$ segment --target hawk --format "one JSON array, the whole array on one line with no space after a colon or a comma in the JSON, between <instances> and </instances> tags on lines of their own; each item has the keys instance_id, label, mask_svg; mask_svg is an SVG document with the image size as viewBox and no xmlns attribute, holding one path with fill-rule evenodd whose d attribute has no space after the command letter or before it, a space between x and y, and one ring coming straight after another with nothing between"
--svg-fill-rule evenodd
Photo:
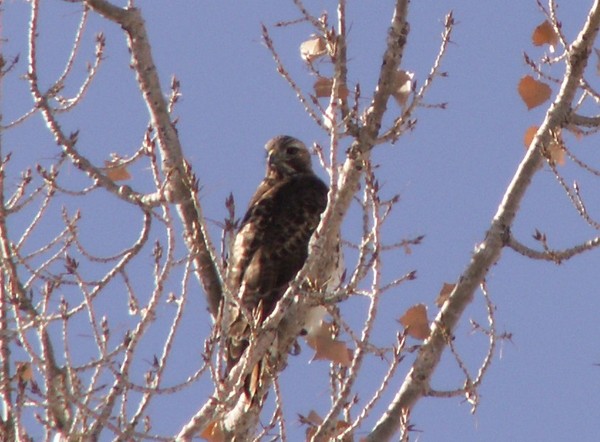
<instances>
[{"instance_id":1,"label":"hawk","mask_svg":"<svg viewBox=\"0 0 600 442\"><path fill-rule=\"evenodd\" d=\"M322 180L313 173L309 151L301 141L291 136L277 136L266 143L267 159L266 175L254 194L234 240L228 264L226 282L238 305L230 307L229 322L226 326L226 373L236 364L249 344L252 326L258 327L270 314L307 258L309 241L327 204L328 188ZM252 400L261 375L261 362L245 380L245 392L247 397Z\"/></svg>"}]
</instances>

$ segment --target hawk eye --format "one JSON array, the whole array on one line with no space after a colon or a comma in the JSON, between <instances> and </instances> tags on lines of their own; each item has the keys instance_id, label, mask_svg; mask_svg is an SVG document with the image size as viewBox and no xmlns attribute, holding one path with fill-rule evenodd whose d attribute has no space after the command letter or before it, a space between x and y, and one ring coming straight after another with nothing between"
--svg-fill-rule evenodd
<instances>
[{"instance_id":1,"label":"hawk eye","mask_svg":"<svg viewBox=\"0 0 600 442\"><path fill-rule=\"evenodd\" d=\"M290 147L286 148L286 153L289 155L294 155L298 153L299 149L296 147Z\"/></svg>"}]
</instances>

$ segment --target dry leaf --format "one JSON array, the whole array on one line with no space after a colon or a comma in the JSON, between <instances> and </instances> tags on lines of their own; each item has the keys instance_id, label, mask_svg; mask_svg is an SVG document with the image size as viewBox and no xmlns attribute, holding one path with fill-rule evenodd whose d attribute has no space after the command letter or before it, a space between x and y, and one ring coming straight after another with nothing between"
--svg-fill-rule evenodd
<instances>
[{"instance_id":1,"label":"dry leaf","mask_svg":"<svg viewBox=\"0 0 600 442\"><path fill-rule=\"evenodd\" d=\"M306 432L306 441L310 441L314 435L316 431L318 426L324 421L314 410L311 410L308 416L299 415L300 421L303 424L308 425Z\"/></svg>"},{"instance_id":2,"label":"dry leaf","mask_svg":"<svg viewBox=\"0 0 600 442\"><path fill-rule=\"evenodd\" d=\"M104 162L105 166L105 169L107 177L114 181L122 181L131 179L131 176L126 167L126 166L122 165L121 160L117 159L112 160Z\"/></svg>"},{"instance_id":3,"label":"dry leaf","mask_svg":"<svg viewBox=\"0 0 600 442\"><path fill-rule=\"evenodd\" d=\"M558 132L548 146L546 154L548 155L549 159L557 165L563 166L565 163L565 150L563 149L563 145L562 136L560 132Z\"/></svg>"},{"instance_id":4,"label":"dry leaf","mask_svg":"<svg viewBox=\"0 0 600 442\"><path fill-rule=\"evenodd\" d=\"M333 79L328 78L324 77L318 77L313 86L315 93L316 97L330 97L333 85ZM349 93L347 87L344 85L340 85L338 89L338 98L343 99L347 98Z\"/></svg>"},{"instance_id":5,"label":"dry leaf","mask_svg":"<svg viewBox=\"0 0 600 442\"><path fill-rule=\"evenodd\" d=\"M331 93L331 89L333 84L333 80L325 77L318 77L313 86L315 93L316 97L330 97Z\"/></svg>"},{"instance_id":6,"label":"dry leaf","mask_svg":"<svg viewBox=\"0 0 600 442\"><path fill-rule=\"evenodd\" d=\"M563 143L561 134L559 132L550 143L547 149L546 154L551 161L558 165L563 166L565 163L565 152L562 147ZM525 148L527 149L531 147L530 146L537 132L538 128L537 126L530 126L526 131L524 137Z\"/></svg>"},{"instance_id":7,"label":"dry leaf","mask_svg":"<svg viewBox=\"0 0 600 442\"><path fill-rule=\"evenodd\" d=\"M213 421L207 425L201 433L200 437L210 442L225 442L225 436L221 427L218 421Z\"/></svg>"},{"instance_id":8,"label":"dry leaf","mask_svg":"<svg viewBox=\"0 0 600 442\"><path fill-rule=\"evenodd\" d=\"M317 426L321 424L323 421L322 417L315 411L311 410L308 415L308 416L304 417L307 422Z\"/></svg>"},{"instance_id":9,"label":"dry leaf","mask_svg":"<svg viewBox=\"0 0 600 442\"><path fill-rule=\"evenodd\" d=\"M306 340L309 346L315 350L315 353L312 360L328 360L346 367L351 366L352 353L343 341L338 340L331 338L330 327L331 324L327 322L323 322L319 330L306 337Z\"/></svg>"},{"instance_id":10,"label":"dry leaf","mask_svg":"<svg viewBox=\"0 0 600 442\"><path fill-rule=\"evenodd\" d=\"M398 70L395 74L393 81L394 83L393 90L392 94L400 106L404 106L410 95L412 91L412 88L414 73L402 70Z\"/></svg>"},{"instance_id":11,"label":"dry leaf","mask_svg":"<svg viewBox=\"0 0 600 442\"><path fill-rule=\"evenodd\" d=\"M310 336L318 335L321 332L324 320L324 318L327 314L327 309L323 306L317 306L310 309L307 314L304 324L304 329L309 337Z\"/></svg>"},{"instance_id":12,"label":"dry leaf","mask_svg":"<svg viewBox=\"0 0 600 442\"><path fill-rule=\"evenodd\" d=\"M310 441L314 435L317 429L323 422L323 418L320 416L312 409L307 416L299 415L300 423L309 426L306 430L306 441ZM343 420L336 420L335 423L335 435L339 436L342 433L350 426L349 423ZM351 433L340 440L344 442L348 441L349 442L353 440L352 434ZM332 439L338 440L339 439L333 438Z\"/></svg>"},{"instance_id":13,"label":"dry leaf","mask_svg":"<svg viewBox=\"0 0 600 442\"><path fill-rule=\"evenodd\" d=\"M525 103L529 110L540 105L549 99L551 95L551 88L546 83L536 80L531 76L527 75L520 80L518 87L518 92L522 99Z\"/></svg>"},{"instance_id":14,"label":"dry leaf","mask_svg":"<svg viewBox=\"0 0 600 442\"><path fill-rule=\"evenodd\" d=\"M539 128L538 126L530 126L526 131L524 135L524 141L525 147L527 150L530 146Z\"/></svg>"},{"instance_id":15,"label":"dry leaf","mask_svg":"<svg viewBox=\"0 0 600 442\"><path fill-rule=\"evenodd\" d=\"M337 438L334 440L340 440L339 437L350 425L347 421L342 420L338 420L336 423L336 434ZM354 441L354 437L352 433L353 432L350 432L344 436L341 440L343 442L350 442Z\"/></svg>"},{"instance_id":16,"label":"dry leaf","mask_svg":"<svg viewBox=\"0 0 600 442\"><path fill-rule=\"evenodd\" d=\"M26 383L32 380L33 376L33 373L31 365L29 362L16 362L16 374L20 382Z\"/></svg>"},{"instance_id":17,"label":"dry leaf","mask_svg":"<svg viewBox=\"0 0 600 442\"><path fill-rule=\"evenodd\" d=\"M311 337L307 338L307 344L316 351L311 361L318 360L328 360L346 367L351 366L351 355L349 350L344 342L339 340L335 340L330 337L322 336L318 336L316 337Z\"/></svg>"},{"instance_id":18,"label":"dry leaf","mask_svg":"<svg viewBox=\"0 0 600 442\"><path fill-rule=\"evenodd\" d=\"M574 124L567 124L564 128L574 135L577 140L579 141L584 137L584 133L582 129L578 126Z\"/></svg>"},{"instance_id":19,"label":"dry leaf","mask_svg":"<svg viewBox=\"0 0 600 442\"><path fill-rule=\"evenodd\" d=\"M550 158L556 165L563 166L565 165L565 152L560 143L552 142L549 147L548 154Z\"/></svg>"},{"instance_id":20,"label":"dry leaf","mask_svg":"<svg viewBox=\"0 0 600 442\"><path fill-rule=\"evenodd\" d=\"M438 307L441 308L450 295L451 293L454 289L456 285L457 284L449 283L444 283L441 289L435 302Z\"/></svg>"},{"instance_id":21,"label":"dry leaf","mask_svg":"<svg viewBox=\"0 0 600 442\"><path fill-rule=\"evenodd\" d=\"M532 35L532 41L535 46L540 46L546 44L550 45L550 49L553 53L554 46L558 45L559 37L551 23L546 20L541 25L537 26Z\"/></svg>"},{"instance_id":22,"label":"dry leaf","mask_svg":"<svg viewBox=\"0 0 600 442\"><path fill-rule=\"evenodd\" d=\"M310 39L304 42L300 45L300 51L302 59L308 62L311 62L327 53L326 43L323 37L318 37Z\"/></svg>"},{"instance_id":23,"label":"dry leaf","mask_svg":"<svg viewBox=\"0 0 600 442\"><path fill-rule=\"evenodd\" d=\"M424 340L428 338L430 333L429 321L427 317L427 307L423 304L417 304L406 311L399 321L405 328L408 334L414 338Z\"/></svg>"}]
</instances>

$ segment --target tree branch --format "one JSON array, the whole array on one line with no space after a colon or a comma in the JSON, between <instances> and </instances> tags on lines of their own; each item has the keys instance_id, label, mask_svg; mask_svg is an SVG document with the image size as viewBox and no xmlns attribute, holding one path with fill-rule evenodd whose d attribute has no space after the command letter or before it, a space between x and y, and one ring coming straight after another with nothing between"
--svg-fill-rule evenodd
<instances>
[{"instance_id":1,"label":"tree branch","mask_svg":"<svg viewBox=\"0 0 600 442\"><path fill-rule=\"evenodd\" d=\"M86 5L99 14L121 26L127 35L132 58L132 66L136 73L138 83L149 111L152 125L157 135L162 171L165 177L165 184L159 198L175 203L184 227L184 236L187 245L192 253L196 276L201 283L205 292L210 312L215 319L222 296L222 280L213 246L208 236L205 222L201 207L196 200L194 190L197 186L189 165L185 163L179 138L174 124L171 120L167 102L164 97L152 55L150 43L140 11L135 8L119 8L104 0L86 0Z\"/></svg>"},{"instance_id":2,"label":"tree branch","mask_svg":"<svg viewBox=\"0 0 600 442\"><path fill-rule=\"evenodd\" d=\"M461 276L454 290L442 308L433 324L430 337L421 348L413 365L398 393L389 406L387 410L368 436L367 441L388 441L400 427L401 417L406 411L411 409L429 388L429 382L447 343L447 336L451 334L466 307L472 300L475 291L490 269L498 260L519 207L532 178L543 162L542 149L552 141L551 132L567 122L573 99L578 88L600 25L600 0L595 0L582 30L572 46L567 61L567 70L558 95L549 109L525 157L519 166L510 184L486 234L485 238L475 251L468 266Z\"/></svg>"}]
</instances>

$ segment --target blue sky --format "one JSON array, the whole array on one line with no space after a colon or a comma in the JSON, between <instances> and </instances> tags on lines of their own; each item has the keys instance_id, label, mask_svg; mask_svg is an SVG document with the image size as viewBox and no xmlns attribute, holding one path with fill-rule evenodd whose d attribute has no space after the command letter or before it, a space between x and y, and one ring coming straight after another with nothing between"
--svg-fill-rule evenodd
<instances>
[{"instance_id":1,"label":"blue sky","mask_svg":"<svg viewBox=\"0 0 600 442\"><path fill-rule=\"evenodd\" d=\"M420 86L437 52L445 14L453 9L456 25L442 69L449 77L437 79L427 98L428 103L448 102L446 110L418 108L416 129L391 146L379 146L374 154L384 195L400 194L400 201L383 233L389 242L422 234L427 237L410 255L391 253L384 272L389 280L416 268L419 278L386 295L374 339L378 345L391 345L399 325L395 320L414 303L427 303L432 318L435 314L434 298L444 282L454 282L468 263L470 254L482 237L524 152L523 135L527 127L540 124L547 105L528 111L515 90L521 76L532 73L523 61L523 51L538 59L546 49L531 46L531 32L544 18L533 0L516 2L446 1L425 0L411 3L409 17L411 32L402 68L413 72ZM305 24L274 29L274 23L299 17L291 1L241 2L176 1L161 2L137 1L145 18L157 66L166 92L172 74L181 81L182 99L176 110L182 145L201 183L201 201L207 217L219 220L225 216L224 199L232 191L241 213L264 172L264 143L275 134L285 133L325 145L328 137L308 117L285 82L278 75L267 49L261 43L260 24L267 25L284 62L301 87L308 91L314 81L300 59L298 47L313 31ZM481 400L475 416L463 399L421 399L410 420L420 432L411 436L421 441L596 440L600 427L600 350L600 340L597 250L560 265L530 261L506 249L501 260L489 273L487 283L496 308L497 329L512 333L512 342L503 341L480 391ZM83 75L84 61L92 59L94 31L102 30L107 37L106 57L97 79L80 107L61 121L70 130L80 129L80 145L99 164L110 152L131 153L141 141L148 115L138 94L128 59L124 37L117 26L93 16L85 36L84 53L76 71ZM595 235L576 213L547 167L536 175L512 230L520 241L536 246L531 237L536 228L548 234L551 246L569 247ZM360 83L365 105L376 81L393 2L348 1L350 85ZM294 398L287 407L291 440L300 440L304 430L294 422L295 413L324 412L328 404L322 361L309 364L310 350L306 347L300 357L292 358L283 378L283 390ZM42 2L41 66L48 82L61 72L78 18L78 6L59 2ZM82 233L96 250L114 250L115 213L122 206L112 198L97 196L95 200L77 202L85 215ZM3 151L13 151L18 166L33 158L43 161L58 152L37 116L3 137ZM200 295L189 303L191 312L172 379L189 364L196 364L209 321ZM486 348L483 336L470 333L469 318L485 322L484 302L478 294L456 332L458 348L471 370L476 371ZM154 428L162 433L179 427L203 401L206 385L165 402L178 405L161 408L162 421L154 421ZM4 4L3 31L5 53L26 55L23 48L28 5L15 1ZM26 83L14 74L4 80L2 110L5 124L29 106ZM558 11L565 35L572 41L583 23L589 2L561 2ZM460 388L464 378L447 352L431 383L438 390ZM569 182L577 178L588 199L592 215L597 213L598 185L570 164L561 169ZM593 164L600 159L593 136L580 140L566 136L569 148ZM371 373L359 383L360 399L369 399L384 367L374 363ZM364 315L364 301L356 300L343 307L346 315L356 321ZM306 1L306 7L317 14L326 9L334 22L335 3ZM123 235L139 226L122 212L118 227ZM412 358L408 355L391 387L399 387ZM130 185L149 191L141 169ZM588 77L592 84L598 83L592 56ZM349 218L344 228L350 233L357 220ZM378 409L379 413L393 394L391 390ZM79 178L74 170L71 178L74 186ZM398 107L390 104L391 118ZM25 73L23 61L16 73ZM562 64L552 71L560 76Z\"/></svg>"}]
</instances>

